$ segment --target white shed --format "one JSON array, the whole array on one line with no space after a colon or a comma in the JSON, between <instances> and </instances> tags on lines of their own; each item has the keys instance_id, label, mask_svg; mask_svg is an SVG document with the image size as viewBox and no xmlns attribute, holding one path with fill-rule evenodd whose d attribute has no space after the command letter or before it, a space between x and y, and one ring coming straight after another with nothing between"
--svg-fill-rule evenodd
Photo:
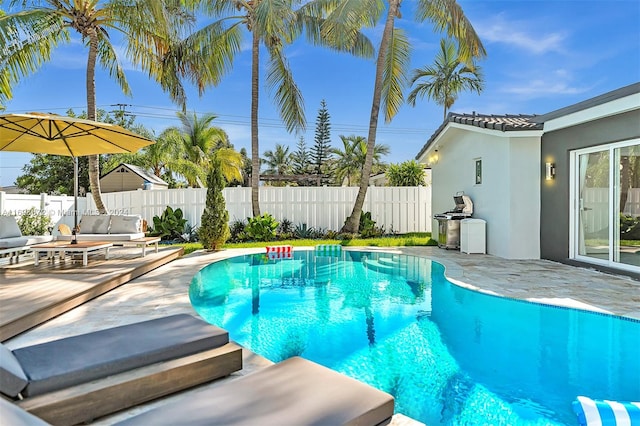
<instances>
[{"instance_id":1,"label":"white shed","mask_svg":"<svg viewBox=\"0 0 640 426\"><path fill-rule=\"evenodd\" d=\"M142 168L131 164L122 163L101 177L100 180L101 191L104 193L114 192L129 191L140 189L167 189L168 185L165 181L151 173L149 173Z\"/></svg>"}]
</instances>

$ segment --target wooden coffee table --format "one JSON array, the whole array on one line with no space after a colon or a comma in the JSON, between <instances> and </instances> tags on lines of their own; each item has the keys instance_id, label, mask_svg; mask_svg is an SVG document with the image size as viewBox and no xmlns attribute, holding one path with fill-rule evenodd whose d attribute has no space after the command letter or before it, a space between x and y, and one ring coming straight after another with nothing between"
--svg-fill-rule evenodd
<instances>
[{"instance_id":1,"label":"wooden coffee table","mask_svg":"<svg viewBox=\"0 0 640 426\"><path fill-rule=\"evenodd\" d=\"M56 242L32 245L31 248L35 254L34 259L34 263L37 267L39 263L39 252L46 252L53 256L53 261L55 261L55 256L58 252L60 260L64 259L67 253L81 253L83 256L83 266L87 266L88 262L88 253L103 250L105 251L105 259L109 259L109 249L114 244L107 242L92 241L78 242L74 245L67 241L59 241L61 242Z\"/></svg>"},{"instance_id":2,"label":"wooden coffee table","mask_svg":"<svg viewBox=\"0 0 640 426\"><path fill-rule=\"evenodd\" d=\"M121 245L124 247L130 246L141 247L142 249L142 257L145 257L146 253L146 247L148 246L155 245L155 253L158 253L158 245L161 239L160 237L145 237L126 241L121 241L115 242L115 245Z\"/></svg>"}]
</instances>

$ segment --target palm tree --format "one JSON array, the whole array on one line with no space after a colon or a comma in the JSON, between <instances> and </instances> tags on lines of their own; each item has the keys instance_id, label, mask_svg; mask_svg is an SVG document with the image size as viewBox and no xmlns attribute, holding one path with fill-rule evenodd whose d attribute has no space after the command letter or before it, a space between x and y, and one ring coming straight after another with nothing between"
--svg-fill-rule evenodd
<instances>
[{"instance_id":1,"label":"palm tree","mask_svg":"<svg viewBox=\"0 0 640 426\"><path fill-rule=\"evenodd\" d=\"M361 177L359 190L352 212L342 229L343 232L357 232L364 202L373 165L373 157L376 138L379 112L383 101L386 122L390 122L398 111L403 101L402 89L406 81L406 74L410 59L409 42L404 32L395 26L395 20L400 17L400 8L401 0L387 0L387 13L376 61L374 86L367 141L367 154ZM416 6L416 17L418 21L431 20L438 31L444 31L459 42L459 55L462 62L469 63L473 58L485 56L486 52L475 31L456 0L418 0ZM337 8L329 12L323 27L323 32L331 32L338 28L348 28L350 24L371 26L382 16L381 1L342 0ZM321 4L327 3L321 0L315 0Z\"/></svg>"},{"instance_id":2,"label":"palm tree","mask_svg":"<svg viewBox=\"0 0 640 426\"><path fill-rule=\"evenodd\" d=\"M267 64L267 87L272 90L281 119L289 132L305 130L306 124L302 94L296 84L283 49L305 31L308 40L313 44L328 46L340 51L346 51L364 57L372 56L373 49L369 41L357 31L349 41L321 35L322 13L307 4L297 9L303 0L192 0L191 3L201 7L203 13L214 19L213 23L206 25L188 36L183 43L177 46L169 57L176 69L180 69L184 77L188 78L202 90L208 85L217 84L220 80L215 78L228 69L240 47L243 27L249 32L251 39L251 156L252 211L254 216L260 216L259 197L260 158L259 153L258 120L260 75L260 47L266 48L269 58Z\"/></svg>"},{"instance_id":3,"label":"palm tree","mask_svg":"<svg viewBox=\"0 0 640 426\"><path fill-rule=\"evenodd\" d=\"M232 147L224 130L211 124L218 116L211 114L206 114L199 118L195 112L190 114L179 112L177 114L182 124L180 128L173 127L166 130L163 134L169 145L179 147L178 158L171 162L171 169L184 177L191 187L204 187L203 182L211 169L214 157L218 159L223 170L223 174L228 182L236 179L241 180L242 159L241 154L236 152Z\"/></svg>"},{"instance_id":4,"label":"palm tree","mask_svg":"<svg viewBox=\"0 0 640 426\"><path fill-rule=\"evenodd\" d=\"M442 39L440 43L440 51L437 55L433 66L427 66L414 70L410 85L416 86L409 94L407 100L410 105L415 106L417 96L426 97L433 100L439 105L444 106L444 119L446 119L447 113L457 99L460 92L467 90L476 92L480 94L484 86L481 68L472 62L470 66L462 62L457 52L455 44L450 40ZM421 78L426 81L418 82Z\"/></svg>"},{"instance_id":5,"label":"palm tree","mask_svg":"<svg viewBox=\"0 0 640 426\"><path fill-rule=\"evenodd\" d=\"M12 0L8 7L21 6L22 10L0 17L0 40L3 46L9 46L9 51L0 64L0 84L4 99L11 99L10 87L21 79L36 71L46 62L50 60L53 49L61 43L71 41L69 29L75 30L88 48L86 78L87 116L91 121L96 119L95 71L97 60L128 96L131 92L115 48L111 43L110 32L119 32L127 42L126 55L131 62L147 71L161 83L163 88L169 91L174 99L182 92L179 80L161 72L162 58L173 40L190 18L181 11L179 4L171 0ZM89 176L91 191L98 210L102 213L106 213L100 190L99 177L99 156L89 156Z\"/></svg>"},{"instance_id":6,"label":"palm tree","mask_svg":"<svg viewBox=\"0 0 640 426\"><path fill-rule=\"evenodd\" d=\"M290 149L287 145L286 147L280 144L276 144L275 151L270 150L264 151L264 164L268 165L264 174L277 175L283 175L290 174L292 170L292 156L288 149Z\"/></svg>"},{"instance_id":7,"label":"palm tree","mask_svg":"<svg viewBox=\"0 0 640 426\"><path fill-rule=\"evenodd\" d=\"M365 137L352 135L347 137L343 135L340 135L343 145L344 150L332 147L331 151L336 157L336 168L335 172L338 184L342 184L346 180L347 186L351 186L352 181L354 182L360 179L361 171L367 158L367 141ZM373 156L373 169L377 172L385 167L381 160L381 157L388 154L390 150L388 146L375 144Z\"/></svg>"}]
</instances>

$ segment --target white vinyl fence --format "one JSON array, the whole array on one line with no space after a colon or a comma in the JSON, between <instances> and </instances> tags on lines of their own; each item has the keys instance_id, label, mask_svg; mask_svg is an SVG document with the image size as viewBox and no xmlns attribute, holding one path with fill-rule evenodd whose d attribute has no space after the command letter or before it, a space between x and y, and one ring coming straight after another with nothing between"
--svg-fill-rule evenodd
<instances>
[{"instance_id":1,"label":"white vinyl fence","mask_svg":"<svg viewBox=\"0 0 640 426\"><path fill-rule=\"evenodd\" d=\"M269 213L279 221L287 219L295 225L304 223L311 227L327 230L339 230L351 212L358 191L358 187L260 187L260 207L262 213ZM363 210L370 212L374 221L388 232L394 231L399 233L431 231L431 187L369 187ZM198 188L142 190L103 194L103 200L110 213L138 214L152 226L154 216L160 216L169 205L174 209L181 208L190 226L198 227L206 201L206 189ZM7 194L0 192L0 212L17 215L33 206L51 215L55 225L63 222L73 226L73 197L58 197L43 195L29 195ZM251 187L225 188L223 192L230 221L245 220L252 216L251 197ZM79 215L98 213L90 193L85 197L79 197Z\"/></svg>"},{"instance_id":2,"label":"white vinyl fence","mask_svg":"<svg viewBox=\"0 0 640 426\"><path fill-rule=\"evenodd\" d=\"M311 227L327 230L339 230L351 212L358 191L358 187L260 187L260 205L261 213L269 213L279 221L286 219L296 225L304 223ZM412 232L431 232L431 187L369 187L363 210L371 213L378 226L384 226L385 230L403 233ZM187 189L143 190L103 194L103 201L109 211L136 214L140 214L149 224L153 224L153 217L161 215L167 207L180 208L191 226L198 227L206 201L206 189L198 188ZM245 220L252 216L251 197L251 188L243 187L225 188L223 192L230 221ZM88 210L96 209L93 200L88 196Z\"/></svg>"},{"instance_id":3,"label":"white vinyl fence","mask_svg":"<svg viewBox=\"0 0 640 426\"><path fill-rule=\"evenodd\" d=\"M581 215L581 219L583 223L585 233L594 233L608 228L610 223L609 202L609 188L586 188L583 192L583 206L587 208ZM640 216L640 188L630 188L627 194L627 198L622 213L626 215L636 217Z\"/></svg>"},{"instance_id":4,"label":"white vinyl fence","mask_svg":"<svg viewBox=\"0 0 640 426\"><path fill-rule=\"evenodd\" d=\"M74 224L74 200L73 196L53 196L45 194L34 195L16 194L10 194L0 191L0 214L20 217L24 213L34 208L40 213L51 216L52 224L57 231L57 224L65 223L72 228ZM78 203L79 219L82 212L86 211L86 199L83 197L78 197Z\"/></svg>"}]
</instances>

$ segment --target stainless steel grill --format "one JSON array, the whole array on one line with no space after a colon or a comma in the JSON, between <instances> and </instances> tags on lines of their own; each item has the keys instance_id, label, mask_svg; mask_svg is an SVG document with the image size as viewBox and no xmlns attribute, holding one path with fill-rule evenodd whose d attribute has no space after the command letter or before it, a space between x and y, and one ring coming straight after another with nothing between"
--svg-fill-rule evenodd
<instances>
[{"instance_id":1,"label":"stainless steel grill","mask_svg":"<svg viewBox=\"0 0 640 426\"><path fill-rule=\"evenodd\" d=\"M438 230L438 247L448 249L460 249L460 220L471 217L473 213L473 204L470 198L462 193L458 193L454 196L455 208L452 210L434 215L434 219L438 220L439 225Z\"/></svg>"}]
</instances>

